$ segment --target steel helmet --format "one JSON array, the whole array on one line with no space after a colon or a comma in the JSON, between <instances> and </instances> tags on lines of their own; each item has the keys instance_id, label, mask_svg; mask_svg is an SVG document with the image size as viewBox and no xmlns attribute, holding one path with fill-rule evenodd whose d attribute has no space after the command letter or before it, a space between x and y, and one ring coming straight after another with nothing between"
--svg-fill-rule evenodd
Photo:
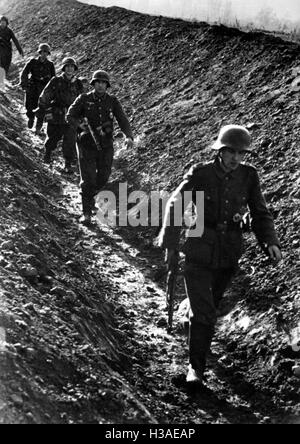
<instances>
[{"instance_id":1,"label":"steel helmet","mask_svg":"<svg viewBox=\"0 0 300 444\"><path fill-rule=\"evenodd\" d=\"M249 152L251 151L251 136L249 132L245 127L238 125L228 125L223 127L220 131L217 141L213 144L212 148L215 150L219 150L226 147L230 148L236 151L240 151Z\"/></svg>"},{"instance_id":2,"label":"steel helmet","mask_svg":"<svg viewBox=\"0 0 300 444\"><path fill-rule=\"evenodd\" d=\"M109 88L111 85L109 76L107 72L103 70L97 70L93 75L93 77L91 81L91 85L95 85L93 84L97 81L105 81L107 84Z\"/></svg>"},{"instance_id":3,"label":"steel helmet","mask_svg":"<svg viewBox=\"0 0 300 444\"><path fill-rule=\"evenodd\" d=\"M74 58L70 57L68 57L64 59L62 63L61 70L64 71L65 71L66 66L70 65L74 66L76 71L78 71L78 66Z\"/></svg>"},{"instance_id":4,"label":"steel helmet","mask_svg":"<svg viewBox=\"0 0 300 444\"><path fill-rule=\"evenodd\" d=\"M39 54L40 53L43 51L47 52L50 56L51 52L51 50L49 45L46 43L42 43L44 44L40 44L38 50Z\"/></svg>"}]
</instances>

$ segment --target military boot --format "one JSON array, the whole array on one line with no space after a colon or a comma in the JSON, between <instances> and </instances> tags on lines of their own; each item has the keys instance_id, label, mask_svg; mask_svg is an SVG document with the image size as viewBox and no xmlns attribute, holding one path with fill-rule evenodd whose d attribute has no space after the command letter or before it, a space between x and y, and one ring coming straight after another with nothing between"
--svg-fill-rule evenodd
<instances>
[{"instance_id":1,"label":"military boot","mask_svg":"<svg viewBox=\"0 0 300 444\"><path fill-rule=\"evenodd\" d=\"M186 379L186 382L189 383L198 384L202 384L203 380L203 374L200 372L194 369L190 363L189 367L188 372Z\"/></svg>"},{"instance_id":2,"label":"military boot","mask_svg":"<svg viewBox=\"0 0 300 444\"><path fill-rule=\"evenodd\" d=\"M40 137L41 136L43 135L42 129L43 125L43 121L38 120L36 124L35 130L35 134Z\"/></svg>"},{"instance_id":3,"label":"military boot","mask_svg":"<svg viewBox=\"0 0 300 444\"><path fill-rule=\"evenodd\" d=\"M214 333L214 327L212 326L202 324L191 320L189 336L189 348L190 360L191 368L195 371L196 377L202 380L205 371L207 358L208 354L210 350L212 340Z\"/></svg>"},{"instance_id":4,"label":"military boot","mask_svg":"<svg viewBox=\"0 0 300 444\"><path fill-rule=\"evenodd\" d=\"M51 151L48 149L46 149L46 152L44 158L44 163L48 165L51 164Z\"/></svg>"},{"instance_id":5,"label":"military boot","mask_svg":"<svg viewBox=\"0 0 300 444\"><path fill-rule=\"evenodd\" d=\"M33 128L34 124L34 117L30 117L28 120L28 128L31 129Z\"/></svg>"}]
</instances>

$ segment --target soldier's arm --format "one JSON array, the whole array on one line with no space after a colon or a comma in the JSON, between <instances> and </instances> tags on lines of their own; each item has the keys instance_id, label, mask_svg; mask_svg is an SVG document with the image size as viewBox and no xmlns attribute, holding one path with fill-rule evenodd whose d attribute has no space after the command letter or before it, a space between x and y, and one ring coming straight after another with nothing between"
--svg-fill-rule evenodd
<instances>
[{"instance_id":1,"label":"soldier's arm","mask_svg":"<svg viewBox=\"0 0 300 444\"><path fill-rule=\"evenodd\" d=\"M50 81L42 92L39 99L39 109L45 110L46 109L50 106L51 102L55 99L55 92L56 78L54 78L50 80Z\"/></svg>"},{"instance_id":2,"label":"soldier's arm","mask_svg":"<svg viewBox=\"0 0 300 444\"><path fill-rule=\"evenodd\" d=\"M159 236L158 243L160 247L170 250L178 251L179 247L181 231L182 231L184 218L184 214L191 201L185 198L185 193L193 190L194 186L194 180L195 168L192 168L189 173L185 176L184 180L172 195L167 204L163 226Z\"/></svg>"},{"instance_id":3,"label":"soldier's arm","mask_svg":"<svg viewBox=\"0 0 300 444\"><path fill-rule=\"evenodd\" d=\"M56 71L55 66L53 62L51 62L51 76L52 78L56 76Z\"/></svg>"},{"instance_id":4,"label":"soldier's arm","mask_svg":"<svg viewBox=\"0 0 300 444\"><path fill-rule=\"evenodd\" d=\"M26 88L28 85L28 78L32 68L32 58L25 66L21 74L20 79L20 84L22 88Z\"/></svg>"},{"instance_id":5,"label":"soldier's arm","mask_svg":"<svg viewBox=\"0 0 300 444\"><path fill-rule=\"evenodd\" d=\"M79 96L71 106L69 109L67 113L66 118L67 123L75 129L77 129L80 123L80 121L84 116L84 99L85 95L84 94Z\"/></svg>"},{"instance_id":6,"label":"soldier's arm","mask_svg":"<svg viewBox=\"0 0 300 444\"><path fill-rule=\"evenodd\" d=\"M134 138L130 123L125 113L121 104L117 98L116 97L114 98L113 113L122 131L125 135L128 138L133 140Z\"/></svg>"},{"instance_id":7,"label":"soldier's arm","mask_svg":"<svg viewBox=\"0 0 300 444\"><path fill-rule=\"evenodd\" d=\"M20 44L13 31L11 31L11 37L17 49L21 56L25 55L24 54L23 50Z\"/></svg>"},{"instance_id":8,"label":"soldier's arm","mask_svg":"<svg viewBox=\"0 0 300 444\"><path fill-rule=\"evenodd\" d=\"M262 248L276 245L276 246L280 247L280 243L275 229L273 216L267 207L266 201L263 195L261 188L259 177L257 171L253 168L252 175L251 188L249 200L249 206L251 214L252 219L252 227L258 241Z\"/></svg>"}]
</instances>

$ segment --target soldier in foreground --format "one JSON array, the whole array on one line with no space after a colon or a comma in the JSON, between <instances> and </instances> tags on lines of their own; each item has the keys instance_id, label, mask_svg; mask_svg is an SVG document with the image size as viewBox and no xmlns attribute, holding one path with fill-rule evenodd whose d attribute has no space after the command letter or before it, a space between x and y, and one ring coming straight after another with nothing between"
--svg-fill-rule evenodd
<instances>
[{"instance_id":1,"label":"soldier in foreground","mask_svg":"<svg viewBox=\"0 0 300 444\"><path fill-rule=\"evenodd\" d=\"M13 41L18 51L23 58L24 55L23 50L13 31L9 26L9 21L7 17L3 16L0 19L0 68L4 69L6 75L7 75L11 64L12 58L12 41Z\"/></svg>"},{"instance_id":2,"label":"soldier in foreground","mask_svg":"<svg viewBox=\"0 0 300 444\"><path fill-rule=\"evenodd\" d=\"M78 138L78 149L81 177L82 199L83 216L80 221L87 226L91 224L92 211L95 204L94 199L97 194L106 184L110 176L111 172L114 154L113 139L113 130L114 132L113 122L115 117L121 129L127 138L127 148L133 147L133 135L129 121L125 114L121 105L116 97L107 93L107 89L111 86L109 76L105 71L99 70L94 73L91 83L94 89L91 93L81 95L70 108L67 115L67 121L75 130L79 128L80 123L84 122Z\"/></svg>"},{"instance_id":3,"label":"soldier in foreground","mask_svg":"<svg viewBox=\"0 0 300 444\"><path fill-rule=\"evenodd\" d=\"M55 76L55 68L53 62L49 61L48 58L51 53L49 44L40 44L38 51L39 55L37 58L32 58L25 66L21 74L20 84L22 88L26 92L25 101L25 106L27 111L28 123L28 128L33 128L35 117L35 113L34 111L37 107L39 98L42 92L51 79ZM37 121L37 128L41 128L43 124L43 120Z\"/></svg>"},{"instance_id":4,"label":"soldier in foreground","mask_svg":"<svg viewBox=\"0 0 300 444\"><path fill-rule=\"evenodd\" d=\"M252 166L242 163L245 154L251 150L251 138L249 132L242 126L230 125L223 128L213 149L217 151L217 156L214 162L193 167L169 201L165 221L160 237L160 245L167 249L166 259L170 268L177 266L181 228L174 224L176 204L183 213L190 202L186 201L181 208L181 200L186 192L192 192L194 201L196 191L204 191L204 209L198 208L196 212L204 211L204 231L201 237L188 237L183 250L186 256L185 279L187 294L191 305L189 336L189 353L190 363L187 378L187 383L202 383L204 373L217 319L217 309L223 296L238 268L238 262L242 254L242 238L241 219L249 207L252 219L252 228L260 244L274 262L279 262L282 258L279 240L276 233L272 216L266 205L261 189L257 170Z\"/></svg>"},{"instance_id":5,"label":"soldier in foreground","mask_svg":"<svg viewBox=\"0 0 300 444\"><path fill-rule=\"evenodd\" d=\"M63 61L61 69L63 74L55 77L50 81L42 93L39 100L39 106L36 112L38 122L42 122L45 119L47 123L47 138L45 144L45 154L44 161L47 165L51 163L51 154L57 147L59 142L62 140L62 147L65 164L64 172L70 174L73 172L72 165L76 158L76 130L66 122L66 115L69 107L82 92L83 89L81 81L75 77L78 67L76 61L72 58L67 58ZM37 126L37 133L41 128Z\"/></svg>"}]
</instances>

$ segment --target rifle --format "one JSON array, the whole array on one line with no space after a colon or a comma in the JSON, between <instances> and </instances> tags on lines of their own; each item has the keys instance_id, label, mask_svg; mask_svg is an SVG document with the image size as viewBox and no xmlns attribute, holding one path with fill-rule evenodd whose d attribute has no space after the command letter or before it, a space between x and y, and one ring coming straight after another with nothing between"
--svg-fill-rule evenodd
<instances>
[{"instance_id":1,"label":"rifle","mask_svg":"<svg viewBox=\"0 0 300 444\"><path fill-rule=\"evenodd\" d=\"M167 280L167 286L166 297L168 316L168 324L167 329L168 333L171 333L173 328L173 320L174 310L175 294L177 277L178 269L179 266L177 262L177 264L172 266L168 271Z\"/></svg>"},{"instance_id":2,"label":"rifle","mask_svg":"<svg viewBox=\"0 0 300 444\"><path fill-rule=\"evenodd\" d=\"M84 125L85 123L96 145L98 151L100 152L102 151L102 147L100 139L99 140L98 136L90 124L90 123L87 117L85 117L84 120Z\"/></svg>"}]
</instances>

